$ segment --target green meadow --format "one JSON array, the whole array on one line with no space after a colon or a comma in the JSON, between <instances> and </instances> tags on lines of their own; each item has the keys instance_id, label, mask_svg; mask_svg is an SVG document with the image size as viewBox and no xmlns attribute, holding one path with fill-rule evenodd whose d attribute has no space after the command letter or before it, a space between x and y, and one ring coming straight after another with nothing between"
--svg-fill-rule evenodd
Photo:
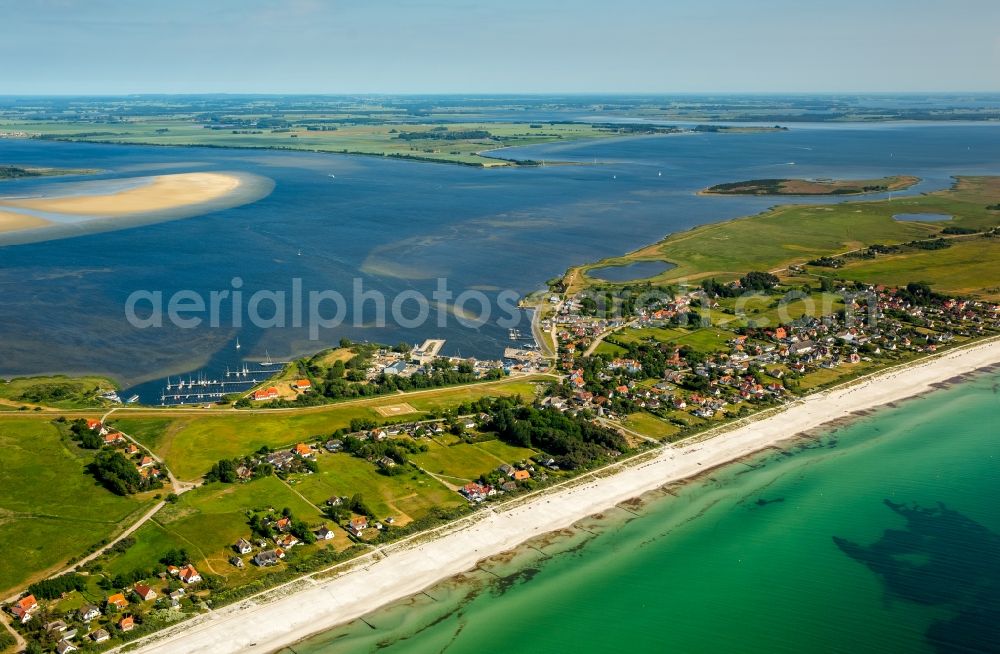
<instances>
[{"instance_id":1,"label":"green meadow","mask_svg":"<svg viewBox=\"0 0 1000 654\"><path fill-rule=\"evenodd\" d=\"M98 484L84 469L93 457L92 452L82 450L62 435L55 425L45 419L5 415L0 421L0 522L0 542L4 543L4 556L0 558L0 593L22 586L41 572L50 570L86 554L91 546L111 537L139 518L155 501L149 496L124 497L115 495Z\"/></svg>"},{"instance_id":2,"label":"green meadow","mask_svg":"<svg viewBox=\"0 0 1000 654\"><path fill-rule=\"evenodd\" d=\"M460 496L432 477L416 469L408 470L401 474L391 476L380 474L373 463L344 453L318 455L319 472L314 474L296 474L290 476L289 481L293 488L314 504L322 508L331 496L349 497L360 493L377 518L395 517L397 525L401 526L425 516L433 507L449 507L461 505L464 501Z\"/></svg>"}]
</instances>

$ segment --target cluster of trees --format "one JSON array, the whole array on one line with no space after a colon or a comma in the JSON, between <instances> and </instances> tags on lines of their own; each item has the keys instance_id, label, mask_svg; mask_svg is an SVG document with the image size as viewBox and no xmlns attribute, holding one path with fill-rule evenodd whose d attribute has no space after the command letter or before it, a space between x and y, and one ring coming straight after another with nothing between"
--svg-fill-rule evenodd
<instances>
[{"instance_id":1,"label":"cluster of trees","mask_svg":"<svg viewBox=\"0 0 1000 654\"><path fill-rule=\"evenodd\" d=\"M839 268L843 266L845 262L842 258L834 257L825 256L807 261L808 265L832 268Z\"/></svg>"},{"instance_id":2,"label":"cluster of trees","mask_svg":"<svg viewBox=\"0 0 1000 654\"><path fill-rule=\"evenodd\" d=\"M936 238L938 239L926 240L917 240L907 243L908 246L924 250L939 250L951 247L951 243L947 240L943 238Z\"/></svg>"},{"instance_id":3,"label":"cluster of trees","mask_svg":"<svg viewBox=\"0 0 1000 654\"><path fill-rule=\"evenodd\" d=\"M495 401L488 428L496 432L501 440L517 446L537 448L551 454L560 467L571 470L588 467L604 462L608 457L630 451L629 445L622 435L616 431L593 424L583 416L570 416L553 409L541 409L530 406L518 406L507 397Z\"/></svg>"},{"instance_id":4,"label":"cluster of trees","mask_svg":"<svg viewBox=\"0 0 1000 654\"><path fill-rule=\"evenodd\" d=\"M377 461L386 456L398 465L390 466L379 465L380 472L390 476L406 472L405 466L410 462L407 455L427 451L429 446L409 439L390 439L382 441L363 440L349 435L343 435L344 450L354 456L368 460Z\"/></svg>"},{"instance_id":5,"label":"cluster of trees","mask_svg":"<svg viewBox=\"0 0 1000 654\"><path fill-rule=\"evenodd\" d=\"M83 591L86 587L86 578L81 575L73 573L69 573L56 577L36 582L30 585L27 590L37 598L47 600L56 599L66 593L74 591Z\"/></svg>"},{"instance_id":6,"label":"cluster of trees","mask_svg":"<svg viewBox=\"0 0 1000 654\"><path fill-rule=\"evenodd\" d=\"M950 235L968 235L978 233L978 229L956 226L946 226L941 232L941 234Z\"/></svg>"},{"instance_id":7,"label":"cluster of trees","mask_svg":"<svg viewBox=\"0 0 1000 654\"><path fill-rule=\"evenodd\" d=\"M251 470L254 478L274 475L274 467L265 461L254 462L249 456L244 458L226 459L220 460L214 464L205 477L206 482L218 481L224 483L234 483L239 481L238 468L244 466ZM259 456L268 454L268 449L265 447L258 451Z\"/></svg>"},{"instance_id":8,"label":"cluster of trees","mask_svg":"<svg viewBox=\"0 0 1000 654\"><path fill-rule=\"evenodd\" d=\"M281 512L282 517L289 519L290 523L288 531L302 542L308 544L315 543L316 539L315 535L305 521L295 518L290 508L286 507ZM275 538L275 527L271 518L255 513L251 513L247 522L252 532L261 537L271 539Z\"/></svg>"},{"instance_id":9,"label":"cluster of trees","mask_svg":"<svg viewBox=\"0 0 1000 654\"><path fill-rule=\"evenodd\" d=\"M106 488L119 495L127 495L162 487L162 482L152 477L143 478L134 464L120 452L112 450L105 450L97 453L95 459L88 467L90 471Z\"/></svg>"},{"instance_id":10,"label":"cluster of trees","mask_svg":"<svg viewBox=\"0 0 1000 654\"><path fill-rule=\"evenodd\" d=\"M72 422L70 426L70 432L73 439L84 449L100 449L104 444L103 438L96 432L87 426L86 420L82 419L77 419Z\"/></svg>"},{"instance_id":11,"label":"cluster of trees","mask_svg":"<svg viewBox=\"0 0 1000 654\"><path fill-rule=\"evenodd\" d=\"M339 506L335 506L327 507L326 514L338 524L342 524L350 519L353 514L362 515L372 519L376 518L375 513L367 503L361 493L356 493Z\"/></svg>"},{"instance_id":12,"label":"cluster of trees","mask_svg":"<svg viewBox=\"0 0 1000 654\"><path fill-rule=\"evenodd\" d=\"M769 292L781 281L776 276L770 273L758 271L750 271L739 279L739 286L720 283L715 278L703 280L701 286L704 291L711 296L724 298L737 297L746 291Z\"/></svg>"}]
</instances>

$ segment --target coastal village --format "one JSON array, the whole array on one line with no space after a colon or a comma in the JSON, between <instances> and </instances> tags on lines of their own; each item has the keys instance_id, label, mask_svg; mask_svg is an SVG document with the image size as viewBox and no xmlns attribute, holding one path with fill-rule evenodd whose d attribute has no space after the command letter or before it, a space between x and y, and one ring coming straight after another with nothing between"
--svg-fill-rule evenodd
<instances>
[{"instance_id":1,"label":"coastal village","mask_svg":"<svg viewBox=\"0 0 1000 654\"><path fill-rule=\"evenodd\" d=\"M539 348L509 347L503 360L485 362L439 356L443 341L433 341L404 352L381 346L358 361L360 384L379 383L390 377L407 378L460 367L474 377L556 372L556 383L534 402L538 411L551 411L622 434L634 447L647 447L785 402L817 386L836 382L882 365L932 353L951 343L1000 332L1000 307L992 303L939 296L918 285L901 289L870 284L835 287L836 309L824 315L804 315L769 326L727 311L727 297L740 289L734 281L723 290L685 289L616 318L599 317L585 294L551 300L552 314L541 321L541 329L555 335L558 351L554 361L541 356ZM415 467L447 487L467 510L573 476L555 457L538 448L532 454L484 469L476 478L463 481L422 468L424 452L445 442L460 445L495 437L497 415L489 410L458 412L439 418L398 419L390 409L384 424L360 424L332 435L306 438L287 448L265 449L217 465L205 480L242 484L275 477L293 489L312 477L325 475L346 457L365 461L374 476L388 478ZM207 581L185 551L167 555L156 568L116 579L101 598L71 589L43 598L28 592L5 607L12 621L61 653L121 642L194 612L204 611L221 597L218 567ZM329 564L410 532L413 516L374 512L360 495L349 489L322 499L323 516L304 520L289 508L265 507L252 510L244 533L228 545L224 559L232 569L255 580L273 569L293 575L303 558L289 556L301 549ZM159 462L114 425L90 418L75 428L98 440L101 450L119 453L143 480L157 481L164 476ZM286 392L296 397L316 392L314 379L291 376L251 391L253 402L273 402ZM657 421L661 430L649 429L649 420ZM708 314L720 324L701 321ZM607 461L619 453L606 449Z\"/></svg>"}]
</instances>

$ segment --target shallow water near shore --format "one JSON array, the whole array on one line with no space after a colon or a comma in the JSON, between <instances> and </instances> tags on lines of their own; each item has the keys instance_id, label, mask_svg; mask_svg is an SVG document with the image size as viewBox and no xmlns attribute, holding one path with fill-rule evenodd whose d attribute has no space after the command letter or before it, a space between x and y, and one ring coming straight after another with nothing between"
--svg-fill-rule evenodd
<instances>
[{"instance_id":1,"label":"shallow water near shore","mask_svg":"<svg viewBox=\"0 0 1000 654\"><path fill-rule=\"evenodd\" d=\"M672 487L579 523L575 529L547 536L421 594L281 651L308 654L375 652L480 652L513 649L523 652L581 651L700 652L991 652L1000 644L1000 518L995 506L1000 487L1000 443L995 425L1000 412L1000 372L993 371L806 438L782 451L773 450L711 472L692 484Z\"/></svg>"}]
</instances>

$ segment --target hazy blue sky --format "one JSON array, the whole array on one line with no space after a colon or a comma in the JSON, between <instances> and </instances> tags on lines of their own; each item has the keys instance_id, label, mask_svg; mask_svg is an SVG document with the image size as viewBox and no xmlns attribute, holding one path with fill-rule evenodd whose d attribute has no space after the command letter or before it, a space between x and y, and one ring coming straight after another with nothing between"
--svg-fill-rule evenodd
<instances>
[{"instance_id":1,"label":"hazy blue sky","mask_svg":"<svg viewBox=\"0 0 1000 654\"><path fill-rule=\"evenodd\" d=\"M0 0L0 94L45 93L241 92L534 92L867 91L1000 90L1000 0L845 0L817 2L810 0L461 0L78 0Z\"/></svg>"}]
</instances>

